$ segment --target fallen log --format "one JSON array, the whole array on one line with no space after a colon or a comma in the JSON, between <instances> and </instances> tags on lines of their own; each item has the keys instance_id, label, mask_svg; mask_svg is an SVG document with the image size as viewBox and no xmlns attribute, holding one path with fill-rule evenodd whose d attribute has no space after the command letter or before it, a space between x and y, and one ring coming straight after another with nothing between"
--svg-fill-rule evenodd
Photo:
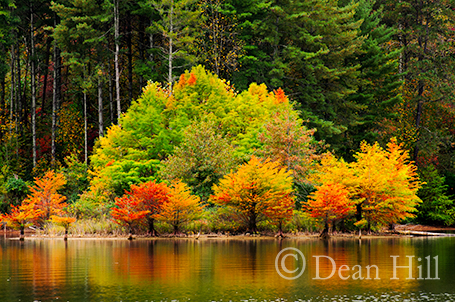
<instances>
[{"instance_id":1,"label":"fallen log","mask_svg":"<svg viewBox=\"0 0 455 302\"><path fill-rule=\"evenodd\" d=\"M455 237L455 234L445 233L428 232L422 231L409 231L395 230L396 233L404 235L424 236L431 236L450 237Z\"/></svg>"}]
</instances>

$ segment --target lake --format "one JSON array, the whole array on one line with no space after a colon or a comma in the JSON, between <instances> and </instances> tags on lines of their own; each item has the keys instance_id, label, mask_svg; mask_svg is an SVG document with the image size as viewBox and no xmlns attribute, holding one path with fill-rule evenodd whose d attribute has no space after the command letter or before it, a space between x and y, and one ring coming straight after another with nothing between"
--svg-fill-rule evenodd
<instances>
[{"instance_id":1,"label":"lake","mask_svg":"<svg viewBox=\"0 0 455 302\"><path fill-rule=\"evenodd\" d=\"M205 239L201 240L187 239L128 240L80 239L70 239L66 243L61 239L35 239L22 242L0 238L0 301L228 301L442 301L455 301L455 237L431 238L411 238L333 239L326 241L315 239ZM291 248L281 253L277 260L277 256L284 248Z\"/></svg>"}]
</instances>

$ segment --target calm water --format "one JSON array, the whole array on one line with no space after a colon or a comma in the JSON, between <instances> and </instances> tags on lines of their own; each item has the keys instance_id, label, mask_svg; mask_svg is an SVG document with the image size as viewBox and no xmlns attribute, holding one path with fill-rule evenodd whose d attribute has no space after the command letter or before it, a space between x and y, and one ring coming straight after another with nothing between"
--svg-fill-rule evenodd
<instances>
[{"instance_id":1,"label":"calm water","mask_svg":"<svg viewBox=\"0 0 455 302\"><path fill-rule=\"evenodd\" d=\"M281 241L272 239L244 240L162 240L146 241L138 240L131 242L120 240L71 240L66 243L61 240L27 240L23 242L0 239L0 301L217 301L426 301L455 301L455 237L441 238L406 238L359 240L287 240ZM298 249L306 257L305 270L299 278L290 281L280 277L275 268L275 258L280 251L288 246ZM278 263L283 263L288 271L303 268L302 259L294 253ZM396 266L409 266L410 258L413 279L409 279L409 268L395 268L397 280L392 280L394 269L391 255L398 256ZM319 265L314 256L330 256L335 264L336 270L332 278L328 278L334 267L328 259L320 257ZM418 280L420 270L422 278L436 278L436 257L439 280ZM377 280L374 266L370 270L370 280L367 279L367 265L377 265ZM282 273L288 278L296 275ZM430 262L430 268L427 267L427 255ZM317 274L325 280L316 280ZM364 279L354 280L361 275Z\"/></svg>"}]
</instances>

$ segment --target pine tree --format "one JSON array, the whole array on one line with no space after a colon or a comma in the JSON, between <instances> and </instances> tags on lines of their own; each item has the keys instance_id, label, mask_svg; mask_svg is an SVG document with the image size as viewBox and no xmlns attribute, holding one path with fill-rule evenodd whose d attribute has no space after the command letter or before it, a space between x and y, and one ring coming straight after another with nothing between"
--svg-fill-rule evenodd
<instances>
[{"instance_id":1,"label":"pine tree","mask_svg":"<svg viewBox=\"0 0 455 302\"><path fill-rule=\"evenodd\" d=\"M174 70L187 66L187 64L195 62L196 58L189 51L195 39L196 29L200 20L200 13L197 9L195 0L150 0L149 4L154 7L160 17L158 21L153 24L150 28L152 32L160 34L164 40L162 47L160 47L162 53L166 58L168 68L167 71L166 81L168 85L170 94L172 94L172 86L175 79Z\"/></svg>"},{"instance_id":2,"label":"pine tree","mask_svg":"<svg viewBox=\"0 0 455 302\"><path fill-rule=\"evenodd\" d=\"M84 127L85 139L84 156L87 162L88 154L88 118L89 96L93 94L94 88L98 86L99 135L103 135L103 118L102 85L104 73L104 67L103 60L109 57L109 52L106 51L106 35L109 30L106 23L110 20L109 7L106 3L98 3L86 0L80 1L70 0L69 3L53 3L52 10L56 12L60 19L60 23L55 27L53 36L62 52L67 65L71 67L73 77L79 91L83 96Z\"/></svg>"},{"instance_id":3,"label":"pine tree","mask_svg":"<svg viewBox=\"0 0 455 302\"><path fill-rule=\"evenodd\" d=\"M451 86L454 81L455 67L452 54L452 42L454 37L453 26L453 21L455 17L455 6L452 1L434 1L426 0L412 1L408 0L398 1L382 0L378 4L384 4L385 22L395 26L398 30L394 40L403 50L400 60L400 68L405 74L405 83L403 91L404 100L399 109L405 112L400 116L411 126L406 129L414 134L407 137L407 143L413 146L413 158L418 164L421 155L427 158L433 156L443 134L440 125L432 124L431 108L435 106L441 107L453 103L454 95Z\"/></svg>"},{"instance_id":4,"label":"pine tree","mask_svg":"<svg viewBox=\"0 0 455 302\"><path fill-rule=\"evenodd\" d=\"M355 122L341 139L341 148L340 153L346 158L352 158L351 150L356 149L364 139L371 144L381 138L379 134L385 130L380 124L389 119L395 119L397 115L394 111L396 105L403 100L400 89L403 83L399 69L399 57L401 49L390 49L393 36L396 30L381 23L383 12L382 7L374 11L373 6L377 0L362 0L356 9L355 20L364 20L360 28L359 36L365 37L361 47L362 54L351 59L360 64L358 90L348 97L348 101L362 106L355 118Z\"/></svg>"}]
</instances>

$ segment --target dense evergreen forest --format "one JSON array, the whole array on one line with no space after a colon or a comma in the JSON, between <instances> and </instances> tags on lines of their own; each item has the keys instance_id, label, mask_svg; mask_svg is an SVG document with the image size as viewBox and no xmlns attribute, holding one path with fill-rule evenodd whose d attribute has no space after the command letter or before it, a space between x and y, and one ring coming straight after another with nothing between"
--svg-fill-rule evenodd
<instances>
[{"instance_id":1,"label":"dense evergreen forest","mask_svg":"<svg viewBox=\"0 0 455 302\"><path fill-rule=\"evenodd\" d=\"M273 120L274 112L284 110L291 122L300 127L300 137L311 140L312 147L304 150L311 160L288 168L294 170L295 205L299 210L315 187L300 164L310 166L328 151L348 163L358 161L361 142L385 147L394 137L415 165L422 184L418 192L421 202L417 207L416 222L430 224L453 224L455 220L455 94L455 3L450 0L338 0L273 1L257 0L69 0L41 1L1 0L0 49L0 180L1 212L9 212L11 205L18 205L30 193L29 186L51 169L63 174L66 180L58 186L77 217L102 215L110 211L116 199L143 182L180 179L213 211L212 186L241 163L247 163L253 154L273 157L265 146L274 144L263 137L264 125ZM203 138L214 147L216 158L199 164L210 167L203 171L191 168L190 176L179 170L192 160L185 157ZM203 103L207 103L216 117L207 122ZM271 102L264 105L253 100L256 95ZM292 106L280 105L285 98ZM210 157L209 149L201 156ZM219 218L227 213L217 213Z\"/></svg>"}]
</instances>

